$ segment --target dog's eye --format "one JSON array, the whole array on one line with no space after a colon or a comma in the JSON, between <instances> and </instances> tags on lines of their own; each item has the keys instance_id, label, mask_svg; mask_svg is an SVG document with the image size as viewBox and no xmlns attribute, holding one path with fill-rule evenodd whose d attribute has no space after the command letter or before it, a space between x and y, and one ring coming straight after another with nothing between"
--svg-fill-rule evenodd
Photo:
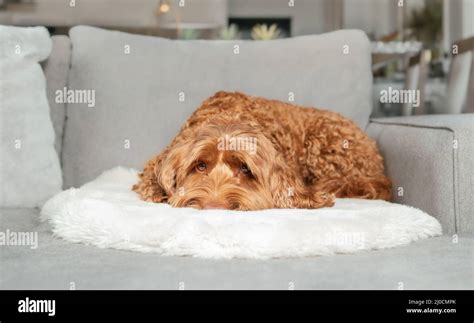
<instances>
[{"instance_id":1,"label":"dog's eye","mask_svg":"<svg viewBox=\"0 0 474 323\"><path fill-rule=\"evenodd\" d=\"M251 171L246 164L241 164L240 170L242 173L243 174L248 176L252 175Z\"/></svg>"},{"instance_id":2,"label":"dog's eye","mask_svg":"<svg viewBox=\"0 0 474 323\"><path fill-rule=\"evenodd\" d=\"M206 163L202 161L198 161L195 167L195 168L198 172L202 172L206 171L207 167L207 164Z\"/></svg>"}]
</instances>

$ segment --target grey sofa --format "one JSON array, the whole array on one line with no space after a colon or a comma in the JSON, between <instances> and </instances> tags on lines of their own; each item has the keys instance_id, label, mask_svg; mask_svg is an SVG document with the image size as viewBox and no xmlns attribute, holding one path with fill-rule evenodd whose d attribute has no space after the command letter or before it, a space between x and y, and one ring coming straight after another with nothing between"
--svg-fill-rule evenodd
<instances>
[{"instance_id":1,"label":"grey sofa","mask_svg":"<svg viewBox=\"0 0 474 323\"><path fill-rule=\"evenodd\" d=\"M137 168L170 140L192 109L214 89L234 89L279 99L297 88L295 103L327 106L352 118L376 140L384 157L388 174L394 181L394 201L417 207L436 217L443 226L443 236L417 242L405 247L343 255L299 259L247 260L207 260L184 257L168 257L115 250L105 250L85 245L67 243L51 234L49 224L39 222L39 209L1 209L0 231L37 231L39 236L38 249L10 246L0 246L0 289L289 289L464 289L474 289L474 115L438 115L368 120L372 87L369 45L362 33L351 31L285 41L277 41L270 45L239 43L241 54L252 52L252 59L267 46L284 46L278 58L262 67L262 60L239 62L218 52L236 48L232 44L212 41L178 42L105 31L88 27L75 27L69 37L53 36L53 52L43 66L47 81L47 89L56 136L56 146L63 168L64 188L81 185L115 164ZM97 89L97 108L87 110L82 106L55 102L55 91L64 87ZM169 93L178 93L182 81L194 84L191 89L185 90L186 100L181 106L165 97ZM120 125L120 141L131 139L133 151L123 153L123 147L114 148L110 140ZM347 42L353 57L334 62L331 56ZM291 69L281 71L280 79L272 79L271 68L286 62ZM135 56L107 57L109 51L122 51L127 44ZM151 109L163 109L165 105L170 113L157 117ZM318 73L318 78L304 77L302 66L310 73ZM135 73L141 77L141 87L135 87ZM284 95L277 91L282 83L286 85ZM175 71L166 69L176 58ZM313 65L306 61L319 53ZM161 122L160 129L152 132L157 122ZM236 72L222 70L230 65ZM148 60L150 65L142 65L141 60ZM268 73L256 82L263 72ZM228 81L227 76L239 81ZM161 83L150 86L158 79Z\"/></svg>"}]
</instances>

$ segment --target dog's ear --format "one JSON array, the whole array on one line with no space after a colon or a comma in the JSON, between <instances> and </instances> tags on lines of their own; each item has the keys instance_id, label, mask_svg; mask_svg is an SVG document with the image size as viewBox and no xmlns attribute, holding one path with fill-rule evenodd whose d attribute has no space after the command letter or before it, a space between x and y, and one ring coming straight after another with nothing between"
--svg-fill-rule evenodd
<instances>
[{"instance_id":1,"label":"dog's ear","mask_svg":"<svg viewBox=\"0 0 474 323\"><path fill-rule=\"evenodd\" d=\"M172 148L174 149L167 150L161 163L156 164L154 172L155 172L158 182L168 197L175 193L176 189L177 176L179 169L182 165L184 157L183 150L181 146L176 146Z\"/></svg>"},{"instance_id":2,"label":"dog's ear","mask_svg":"<svg viewBox=\"0 0 474 323\"><path fill-rule=\"evenodd\" d=\"M166 156L166 152L163 152L147 162L142 173L139 174L140 179L137 184L133 186L133 190L139 194L143 200L151 202L159 203L167 201L167 196L163 188L159 183L156 174L156 169L160 168L164 158Z\"/></svg>"},{"instance_id":3,"label":"dog's ear","mask_svg":"<svg viewBox=\"0 0 474 323\"><path fill-rule=\"evenodd\" d=\"M134 185L133 190L141 195L142 199L157 203L166 202L171 195L175 193L176 189L177 183L184 178L189 161L186 154L189 153L189 147L185 144L176 144L169 147L145 164L144 170L140 175L140 180L138 184Z\"/></svg>"},{"instance_id":4,"label":"dog's ear","mask_svg":"<svg viewBox=\"0 0 474 323\"><path fill-rule=\"evenodd\" d=\"M288 165L284 157L280 152L280 149L276 149L274 144L270 138L260 134L256 134L258 143L257 152L253 158L257 167L257 178L260 179L272 196L274 208L306 208L311 209L332 206L334 202L334 197L326 192L313 189L305 185L294 165Z\"/></svg>"},{"instance_id":5,"label":"dog's ear","mask_svg":"<svg viewBox=\"0 0 474 323\"><path fill-rule=\"evenodd\" d=\"M300 208L311 209L334 206L334 196L324 191L319 191L305 185L294 170L285 164L283 158L276 158L271 175L269 179L269 184L272 194L275 208Z\"/></svg>"},{"instance_id":6,"label":"dog's ear","mask_svg":"<svg viewBox=\"0 0 474 323\"><path fill-rule=\"evenodd\" d=\"M158 183L161 186L168 197L174 194L187 175L188 171L194 160L192 153L192 142L188 141L173 145L171 149L167 149L164 153L161 163L157 163L155 167L155 172Z\"/></svg>"}]
</instances>

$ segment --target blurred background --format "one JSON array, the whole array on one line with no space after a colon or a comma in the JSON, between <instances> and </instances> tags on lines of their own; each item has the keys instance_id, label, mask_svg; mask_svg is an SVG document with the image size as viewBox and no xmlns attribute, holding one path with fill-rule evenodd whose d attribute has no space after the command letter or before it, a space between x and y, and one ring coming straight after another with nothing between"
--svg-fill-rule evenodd
<instances>
[{"instance_id":1,"label":"blurred background","mask_svg":"<svg viewBox=\"0 0 474 323\"><path fill-rule=\"evenodd\" d=\"M54 34L67 34L69 28L75 25L83 24L134 33L180 39L251 39L256 41L322 33L340 29L354 28L364 30L372 42L372 65L374 77L374 107L373 116L389 116L421 114L474 112L474 37L474 0L23 0L0 0L0 24L21 26L44 25ZM421 105L415 108L407 104L381 102L379 92L390 87L396 89L415 89L420 91Z\"/></svg>"}]
</instances>

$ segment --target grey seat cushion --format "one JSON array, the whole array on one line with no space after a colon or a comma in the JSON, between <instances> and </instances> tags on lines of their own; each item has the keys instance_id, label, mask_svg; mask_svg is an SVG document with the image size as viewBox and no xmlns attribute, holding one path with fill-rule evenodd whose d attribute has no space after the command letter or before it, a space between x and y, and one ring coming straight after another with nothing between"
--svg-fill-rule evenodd
<instances>
[{"instance_id":1,"label":"grey seat cushion","mask_svg":"<svg viewBox=\"0 0 474 323\"><path fill-rule=\"evenodd\" d=\"M48 224L39 222L38 209L0 209L0 232L10 231L21 232L38 232L38 249L32 249L28 246L0 246L0 289L95 289L177 289L181 287L188 289L285 289L292 287L299 289L397 289L401 287L405 289L474 289L474 265L472 258L474 239L472 235L460 235L458 242L454 244L452 236L444 236L420 241L405 247L343 255L290 259L277 259L261 261L236 259L232 260L208 260L189 257L164 257L157 254L152 254L97 248L80 244L70 244L52 236Z\"/></svg>"},{"instance_id":2,"label":"grey seat cushion","mask_svg":"<svg viewBox=\"0 0 474 323\"><path fill-rule=\"evenodd\" d=\"M320 107L340 112L356 121L362 128L366 126L371 109L371 91L370 46L367 38L363 32L353 30L271 41L177 41L80 26L70 30L72 46L72 65L69 77L69 89L95 90L95 107L91 108L84 104L68 104L63 157L63 168L66 187L77 186L91 180L105 170L118 165L141 168L145 162L168 144L186 119L203 100L220 90L241 91L250 94L287 101L293 92L295 103ZM239 46L237 55L235 45Z\"/></svg>"}]
</instances>

